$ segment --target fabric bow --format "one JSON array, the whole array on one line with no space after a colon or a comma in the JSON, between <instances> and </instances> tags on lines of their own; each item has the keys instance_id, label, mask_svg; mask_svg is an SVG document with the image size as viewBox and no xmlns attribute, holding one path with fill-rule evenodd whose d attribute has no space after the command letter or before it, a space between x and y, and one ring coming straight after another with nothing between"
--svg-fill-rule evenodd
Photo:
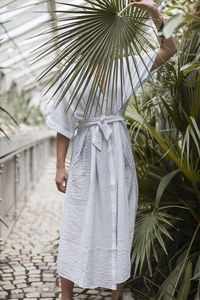
<instances>
[{"instance_id":1,"label":"fabric bow","mask_svg":"<svg viewBox=\"0 0 200 300\"><path fill-rule=\"evenodd\" d=\"M92 136L92 144L94 144L101 152L102 146L102 142L103 136L103 134L107 141L108 140L112 132L112 130L111 128L105 120L105 116L102 116L97 123L97 127L96 125L94 132Z\"/></svg>"}]
</instances>

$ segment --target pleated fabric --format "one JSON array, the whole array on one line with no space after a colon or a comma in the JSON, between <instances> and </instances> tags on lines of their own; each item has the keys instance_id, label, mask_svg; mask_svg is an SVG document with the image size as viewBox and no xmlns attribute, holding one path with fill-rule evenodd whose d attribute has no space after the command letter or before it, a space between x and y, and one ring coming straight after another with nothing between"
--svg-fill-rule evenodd
<instances>
[{"instance_id":1,"label":"pleated fabric","mask_svg":"<svg viewBox=\"0 0 200 300\"><path fill-rule=\"evenodd\" d=\"M125 110L131 95L130 82L128 78L124 83L124 94L123 99L116 99L114 110L112 114L108 113L108 105L103 107L103 115L99 118L92 115L87 119L82 118L84 105L87 95L82 100L82 105L72 117L69 110L67 114L64 113L64 104L68 99L67 95L60 105L53 109L47 120L47 126L73 140L71 159L68 174L68 179L61 222L60 235L57 262L57 271L59 275L72 281L81 287L86 288L102 287L117 290L117 283L126 281L130 277L131 265L131 259L130 255L134 234L134 229L138 203L138 182L130 137L124 119ZM145 68L140 57L136 57L142 83L149 79L149 73L158 53L159 48L143 56L146 66ZM141 85L134 65L130 62L135 90ZM125 80L127 75L126 64L124 68ZM75 136L75 127L78 122L78 130Z\"/></svg>"}]
</instances>

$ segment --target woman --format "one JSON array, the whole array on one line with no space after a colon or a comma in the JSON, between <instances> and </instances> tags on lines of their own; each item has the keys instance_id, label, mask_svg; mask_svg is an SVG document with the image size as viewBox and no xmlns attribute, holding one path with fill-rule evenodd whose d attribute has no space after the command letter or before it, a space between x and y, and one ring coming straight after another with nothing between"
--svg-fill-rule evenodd
<instances>
[{"instance_id":1,"label":"woman","mask_svg":"<svg viewBox=\"0 0 200 300\"><path fill-rule=\"evenodd\" d=\"M57 264L57 270L61 278L62 300L72 300L72 294L74 283L85 288L103 287L112 289L112 300L122 299L122 292L124 283L130 276L130 254L134 231L134 226L138 200L138 185L130 138L124 120L125 110L132 92L130 81L125 79L124 86L124 97L117 99L112 116L109 110L109 101L103 105L103 116L94 119L94 111L88 121L83 118L84 107L87 96L83 99L73 116L70 115L70 110L64 114L64 100L52 112L50 117L47 121L48 126L57 131L57 161L56 184L59 191L65 193L65 199L62 219ZM173 38L166 39L160 39L160 48L143 56L147 70L144 66L140 57L135 55L141 80L139 80L134 64L130 61L131 71L133 75L134 88L135 90L150 77L149 72L153 73L167 60L176 53L177 49ZM157 5L151 0L137 0L130 5L148 11L158 30L161 26L163 21ZM71 160L68 174L65 169L65 159L70 139L73 139ZM99 82L99 91L103 96L105 82ZM75 128L78 121L79 126L77 134L74 138ZM124 74L129 71L124 63ZM65 102L70 91L65 96Z\"/></svg>"}]
</instances>

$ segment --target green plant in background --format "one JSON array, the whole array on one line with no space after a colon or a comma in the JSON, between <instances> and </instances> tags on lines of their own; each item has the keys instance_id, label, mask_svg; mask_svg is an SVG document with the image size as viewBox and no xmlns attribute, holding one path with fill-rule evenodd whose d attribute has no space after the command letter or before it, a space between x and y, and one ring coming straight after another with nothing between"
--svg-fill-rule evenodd
<instances>
[{"instance_id":1,"label":"green plant in background","mask_svg":"<svg viewBox=\"0 0 200 300\"><path fill-rule=\"evenodd\" d=\"M19 93L18 93L14 85L11 85L10 89L7 91L1 94L1 102L2 108L0 112L0 124L3 124L10 128L11 120L16 124L18 128L20 124L32 125L36 125L45 124L45 116L41 109L41 105L35 105L31 104L31 97L27 95L23 90ZM8 135L7 135L3 129L1 130L6 136L9 140L10 140Z\"/></svg>"},{"instance_id":2,"label":"green plant in background","mask_svg":"<svg viewBox=\"0 0 200 300\"><path fill-rule=\"evenodd\" d=\"M9 128L10 128L9 123L13 121L16 126L18 126L18 124L17 122L10 113L8 109L7 108L6 104L4 100L6 96L6 92L2 92L0 89L0 104L1 102L0 109L0 132L6 137L7 141L10 141L10 139L6 132L2 127L4 127L1 125L4 125ZM3 75L1 72L5 68L0 67L0 82L1 82ZM0 23L1 27L3 24L1 21ZM2 219L1 221L3 222ZM1 38L0 40L1 42Z\"/></svg>"},{"instance_id":3,"label":"green plant in background","mask_svg":"<svg viewBox=\"0 0 200 300\"><path fill-rule=\"evenodd\" d=\"M13 105L11 110L14 116L19 123L24 123L28 125L34 125L45 124L45 117L41 110L41 105L36 105L38 106L31 104L31 102L32 98L22 91L18 96L17 94L17 100L14 105Z\"/></svg>"},{"instance_id":4,"label":"green plant in background","mask_svg":"<svg viewBox=\"0 0 200 300\"><path fill-rule=\"evenodd\" d=\"M14 118L12 116L4 107L0 106L0 132L2 132L2 134L6 137L9 142L10 140L10 139L6 132L2 127L3 124L9 128L10 128L9 122L8 122L4 119L8 119L13 121L16 125L17 127L18 125L18 124ZM0 99L1 101L1 96Z\"/></svg>"},{"instance_id":5,"label":"green plant in background","mask_svg":"<svg viewBox=\"0 0 200 300\"><path fill-rule=\"evenodd\" d=\"M8 107L8 101L11 90L12 92L12 87L11 85L10 91L2 92L0 92L0 100L1 104L0 109L0 132L6 137L7 141L10 141L9 134L8 136L5 130L4 130L2 125L7 126L5 127L10 128L10 124L15 124L18 128L19 126L19 125L16 119L12 114L10 110L10 107ZM12 93L14 97L15 97L14 93Z\"/></svg>"},{"instance_id":6,"label":"green plant in background","mask_svg":"<svg viewBox=\"0 0 200 300\"><path fill-rule=\"evenodd\" d=\"M19 129L21 122L28 125L32 125L45 124L46 115L45 117L40 108L40 105L38 106L31 105L31 97L28 97L23 90L18 94L17 88L15 82L12 82L10 88L4 91L0 85L0 132L6 139L9 143L11 140L5 129L6 127L12 131L11 125L15 126ZM0 67L0 84L2 85L5 76L3 72L6 68ZM5 23L0 22L1 28ZM0 40L1 42L1 37Z\"/></svg>"},{"instance_id":7,"label":"green plant in background","mask_svg":"<svg viewBox=\"0 0 200 300\"><path fill-rule=\"evenodd\" d=\"M199 0L195 10L191 1L181 12L179 17L172 15L166 25L164 32L171 30L170 34L175 30L182 30L176 34L180 44L178 54L161 68L154 83L150 82L146 87L146 97L137 94L137 102L132 96L125 115L133 144L133 149L137 170L140 192L139 207L136 221L135 234L132 250L132 279L128 282L134 292L146 299L157 300L196 300L200 299L200 172L200 90L200 19L199 15L200 5ZM177 11L178 5L170 6L170 12ZM177 22L178 17L181 22Z\"/></svg>"}]
</instances>

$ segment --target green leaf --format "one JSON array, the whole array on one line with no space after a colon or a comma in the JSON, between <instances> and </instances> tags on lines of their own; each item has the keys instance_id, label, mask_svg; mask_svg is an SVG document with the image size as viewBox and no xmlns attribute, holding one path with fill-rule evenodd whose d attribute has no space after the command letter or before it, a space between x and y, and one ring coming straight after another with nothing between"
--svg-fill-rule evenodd
<instances>
[{"instance_id":1,"label":"green leaf","mask_svg":"<svg viewBox=\"0 0 200 300\"><path fill-rule=\"evenodd\" d=\"M189 63L188 63L180 68L180 71L183 72L184 76L188 75L188 73L189 73L195 69L198 70L196 69L200 68L200 64L196 62L191 62Z\"/></svg>"},{"instance_id":2,"label":"green leaf","mask_svg":"<svg viewBox=\"0 0 200 300\"><path fill-rule=\"evenodd\" d=\"M199 254L197 261L197 263L196 263L193 275L194 276L190 279L193 280L200 280L200 256Z\"/></svg>"},{"instance_id":3,"label":"green leaf","mask_svg":"<svg viewBox=\"0 0 200 300\"><path fill-rule=\"evenodd\" d=\"M176 169L178 170L175 170L168 174L163 177L159 184L157 191L156 198L155 203L156 201L156 206L158 207L163 194L168 185L171 181L176 175L179 171L180 173L180 169Z\"/></svg>"},{"instance_id":4,"label":"green leaf","mask_svg":"<svg viewBox=\"0 0 200 300\"><path fill-rule=\"evenodd\" d=\"M0 222L2 222L8 229L9 227L2 217L0 217Z\"/></svg>"},{"instance_id":5,"label":"green leaf","mask_svg":"<svg viewBox=\"0 0 200 300\"><path fill-rule=\"evenodd\" d=\"M164 27L163 32L164 35L166 39L170 38L173 34L176 29L184 23L185 19L185 15L183 14L178 14L176 15L171 17L167 22Z\"/></svg>"},{"instance_id":6,"label":"green leaf","mask_svg":"<svg viewBox=\"0 0 200 300\"><path fill-rule=\"evenodd\" d=\"M185 271L183 279L181 283L181 285L179 289L178 296L177 300L187 300L188 298L189 293L191 284L192 268L192 262L189 260L185 269Z\"/></svg>"}]
</instances>

